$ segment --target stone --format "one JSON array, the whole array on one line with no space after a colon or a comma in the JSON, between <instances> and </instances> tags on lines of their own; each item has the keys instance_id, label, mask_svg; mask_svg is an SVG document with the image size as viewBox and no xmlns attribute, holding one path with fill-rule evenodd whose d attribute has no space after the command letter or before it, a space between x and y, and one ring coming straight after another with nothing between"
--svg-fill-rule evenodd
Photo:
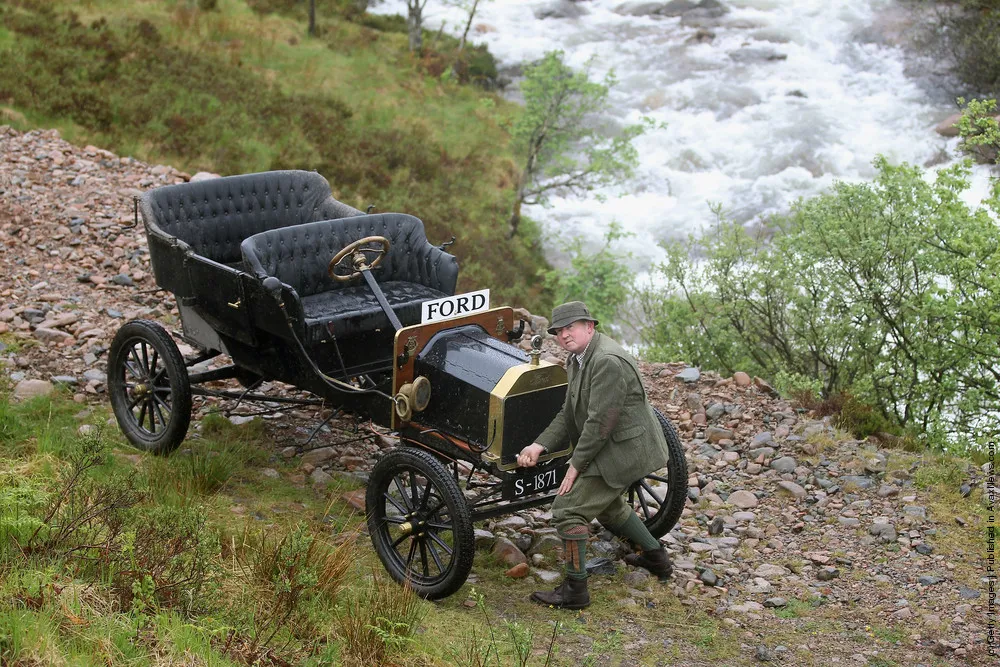
<instances>
[{"instance_id":1,"label":"stone","mask_svg":"<svg viewBox=\"0 0 1000 667\"><path fill-rule=\"evenodd\" d=\"M840 570L831 566L825 566L819 570L816 575L818 580L823 581L830 581L840 576Z\"/></svg>"},{"instance_id":2,"label":"stone","mask_svg":"<svg viewBox=\"0 0 1000 667\"><path fill-rule=\"evenodd\" d=\"M718 582L718 576L710 569L706 569L702 571L699 577L702 582L709 586L715 586Z\"/></svg>"},{"instance_id":3,"label":"stone","mask_svg":"<svg viewBox=\"0 0 1000 667\"><path fill-rule=\"evenodd\" d=\"M494 533L485 529L475 528L474 531L474 542L476 550L481 550L492 549L496 539Z\"/></svg>"},{"instance_id":4,"label":"stone","mask_svg":"<svg viewBox=\"0 0 1000 667\"><path fill-rule=\"evenodd\" d=\"M536 537L528 552L529 555L542 554L549 554L555 552L562 547L562 540L554 533L552 534L543 534Z\"/></svg>"},{"instance_id":5,"label":"stone","mask_svg":"<svg viewBox=\"0 0 1000 667\"><path fill-rule=\"evenodd\" d=\"M935 128L935 132L944 137L955 137L959 136L959 130L957 125L961 118L961 114L959 113L950 115L939 123Z\"/></svg>"},{"instance_id":6,"label":"stone","mask_svg":"<svg viewBox=\"0 0 1000 667\"><path fill-rule=\"evenodd\" d=\"M869 529L870 534L877 537L884 543L891 543L896 541L897 537L897 532L893 524L877 522L872 524Z\"/></svg>"},{"instance_id":7,"label":"stone","mask_svg":"<svg viewBox=\"0 0 1000 667\"><path fill-rule=\"evenodd\" d=\"M71 334L65 332L60 330L41 327L33 331L33 336L40 341L48 343L62 343L73 338Z\"/></svg>"},{"instance_id":8,"label":"stone","mask_svg":"<svg viewBox=\"0 0 1000 667\"><path fill-rule=\"evenodd\" d=\"M767 608L781 608L787 606L788 603L786 598L776 596L769 598L764 601L763 606Z\"/></svg>"},{"instance_id":9,"label":"stone","mask_svg":"<svg viewBox=\"0 0 1000 667\"><path fill-rule=\"evenodd\" d=\"M528 564L526 562L515 565L506 571L506 576L510 578L525 578L529 573L530 568Z\"/></svg>"},{"instance_id":10,"label":"stone","mask_svg":"<svg viewBox=\"0 0 1000 667\"><path fill-rule=\"evenodd\" d=\"M972 589L963 585L959 587L959 594L962 599L976 599L981 596L981 592L978 590Z\"/></svg>"},{"instance_id":11,"label":"stone","mask_svg":"<svg viewBox=\"0 0 1000 667\"><path fill-rule=\"evenodd\" d=\"M709 535L718 535L722 534L724 527L724 520L722 516L716 516L712 521L708 529Z\"/></svg>"},{"instance_id":12,"label":"stone","mask_svg":"<svg viewBox=\"0 0 1000 667\"><path fill-rule=\"evenodd\" d=\"M705 413L708 419L714 420L719 418L725 414L725 406L721 403L713 403L706 409Z\"/></svg>"},{"instance_id":13,"label":"stone","mask_svg":"<svg viewBox=\"0 0 1000 667\"><path fill-rule=\"evenodd\" d=\"M309 476L313 486L322 489L326 488L333 480L332 476L321 468L315 468Z\"/></svg>"},{"instance_id":14,"label":"stone","mask_svg":"<svg viewBox=\"0 0 1000 667\"><path fill-rule=\"evenodd\" d=\"M779 488L783 491L799 500L805 499L808 495L805 489L796 483L789 481L780 481L778 484Z\"/></svg>"},{"instance_id":15,"label":"stone","mask_svg":"<svg viewBox=\"0 0 1000 667\"><path fill-rule=\"evenodd\" d=\"M589 14L587 9L570 0L557 0L534 10L535 18L540 20L547 19L574 19Z\"/></svg>"},{"instance_id":16,"label":"stone","mask_svg":"<svg viewBox=\"0 0 1000 667\"><path fill-rule=\"evenodd\" d=\"M724 439L733 439L735 434L731 430L713 426L709 426L706 430L705 435L707 440L712 443L717 443Z\"/></svg>"},{"instance_id":17,"label":"stone","mask_svg":"<svg viewBox=\"0 0 1000 667\"><path fill-rule=\"evenodd\" d=\"M54 389L54 385L50 382L44 380L34 379L26 379L21 381L15 386L13 396L15 400L24 400L37 397L50 395Z\"/></svg>"},{"instance_id":18,"label":"stone","mask_svg":"<svg viewBox=\"0 0 1000 667\"><path fill-rule=\"evenodd\" d=\"M755 659L760 662L769 662L776 661L778 658L777 654L766 646L762 645L758 645L755 649L754 654Z\"/></svg>"},{"instance_id":19,"label":"stone","mask_svg":"<svg viewBox=\"0 0 1000 667\"><path fill-rule=\"evenodd\" d=\"M281 477L280 473L276 469L270 468L264 468L260 470L262 475L263 476L270 479L280 479Z\"/></svg>"},{"instance_id":20,"label":"stone","mask_svg":"<svg viewBox=\"0 0 1000 667\"><path fill-rule=\"evenodd\" d=\"M351 507L360 512L364 512L366 509L366 494L365 489L359 489L346 492L341 495L342 500Z\"/></svg>"},{"instance_id":21,"label":"stone","mask_svg":"<svg viewBox=\"0 0 1000 667\"><path fill-rule=\"evenodd\" d=\"M585 566L587 573L593 575L605 575L612 576L618 573L618 566L616 562L608 558L602 557L596 557L587 560Z\"/></svg>"},{"instance_id":22,"label":"stone","mask_svg":"<svg viewBox=\"0 0 1000 667\"><path fill-rule=\"evenodd\" d=\"M856 486L859 489L864 490L872 488L875 483L871 478L861 475L845 475L840 478L841 484L845 486L850 485Z\"/></svg>"},{"instance_id":23,"label":"stone","mask_svg":"<svg viewBox=\"0 0 1000 667\"><path fill-rule=\"evenodd\" d=\"M510 566L517 565L521 563L527 563L527 558L523 552L510 540L504 537L497 537L493 546L493 553L500 561Z\"/></svg>"},{"instance_id":24,"label":"stone","mask_svg":"<svg viewBox=\"0 0 1000 667\"><path fill-rule=\"evenodd\" d=\"M676 375L675 378L687 383L692 383L696 382L700 379L701 375L700 371L696 368L688 367Z\"/></svg>"},{"instance_id":25,"label":"stone","mask_svg":"<svg viewBox=\"0 0 1000 667\"><path fill-rule=\"evenodd\" d=\"M747 373L740 371L734 373L732 377L735 384L740 387L746 387L750 385L752 381L751 377Z\"/></svg>"},{"instance_id":26,"label":"stone","mask_svg":"<svg viewBox=\"0 0 1000 667\"><path fill-rule=\"evenodd\" d=\"M557 571L545 570L540 569L533 572L534 576L544 583L547 584L554 584L562 579L562 573Z\"/></svg>"},{"instance_id":27,"label":"stone","mask_svg":"<svg viewBox=\"0 0 1000 667\"><path fill-rule=\"evenodd\" d=\"M754 576L760 577L766 579L770 578L787 576L791 572L783 566L766 563L757 567L753 572Z\"/></svg>"},{"instance_id":28,"label":"stone","mask_svg":"<svg viewBox=\"0 0 1000 667\"><path fill-rule=\"evenodd\" d=\"M750 509L756 507L759 501L755 495L749 491L743 490L738 490L731 493L727 500L728 503L742 509Z\"/></svg>"},{"instance_id":29,"label":"stone","mask_svg":"<svg viewBox=\"0 0 1000 667\"><path fill-rule=\"evenodd\" d=\"M770 466L772 469L782 473L793 473L798 464L793 457L785 456L774 460Z\"/></svg>"},{"instance_id":30,"label":"stone","mask_svg":"<svg viewBox=\"0 0 1000 667\"><path fill-rule=\"evenodd\" d=\"M302 456L301 461L302 465L309 464L315 466L321 465L333 459L338 453L333 447L322 447L307 452Z\"/></svg>"}]
</instances>

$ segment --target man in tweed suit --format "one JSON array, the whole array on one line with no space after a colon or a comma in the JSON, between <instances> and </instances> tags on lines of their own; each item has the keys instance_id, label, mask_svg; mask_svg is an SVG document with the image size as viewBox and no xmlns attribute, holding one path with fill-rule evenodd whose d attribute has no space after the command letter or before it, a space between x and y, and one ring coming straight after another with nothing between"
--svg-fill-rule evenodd
<instances>
[{"instance_id":1,"label":"man in tweed suit","mask_svg":"<svg viewBox=\"0 0 1000 667\"><path fill-rule=\"evenodd\" d=\"M585 557L590 522L595 518L610 529L642 548L642 553L625 556L629 564L645 568L664 581L673 573L668 554L621 495L629 485L668 464L669 453L662 429L646 397L634 359L618 343L594 330L598 323L582 302L574 301L555 307L549 332L569 355L567 360L568 388L563 408L534 444L526 446L517 457L519 466L533 467L545 451L556 451L569 442L576 443L569 466L552 506L553 521L563 542L566 577L554 591L536 592L530 598L539 604L578 610L589 605Z\"/></svg>"}]
</instances>

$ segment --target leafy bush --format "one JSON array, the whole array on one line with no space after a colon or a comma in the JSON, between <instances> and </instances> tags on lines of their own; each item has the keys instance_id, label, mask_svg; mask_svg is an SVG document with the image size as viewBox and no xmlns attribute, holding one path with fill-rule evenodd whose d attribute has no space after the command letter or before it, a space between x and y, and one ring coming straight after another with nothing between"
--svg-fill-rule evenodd
<instances>
[{"instance_id":1,"label":"leafy bush","mask_svg":"<svg viewBox=\"0 0 1000 667\"><path fill-rule=\"evenodd\" d=\"M997 120L997 105L996 100L973 100L969 101L958 124L958 129L962 138L960 149L982 162L995 162L1000 160L1000 124ZM965 98L958 98L958 105L965 105Z\"/></svg>"},{"instance_id":2,"label":"leafy bush","mask_svg":"<svg viewBox=\"0 0 1000 667\"><path fill-rule=\"evenodd\" d=\"M873 183L838 183L830 192L795 205L790 213L771 220L773 239L723 219L702 239L671 247L661 271L666 287L648 290L641 301L653 305L645 342L655 356L668 349L691 363L729 371L742 370L773 378L781 371L820 381L825 396L847 391L896 427L919 431L937 445L966 443L1000 432L1000 419L994 410L1000 398L998 327L1000 307L1000 231L990 215L1000 212L1000 198L995 195L980 208L971 211L961 198L968 185L968 164L942 170L931 184L917 167L893 166L880 157L874 162L879 173ZM663 316L672 312L681 315L674 321Z\"/></svg>"}]
</instances>

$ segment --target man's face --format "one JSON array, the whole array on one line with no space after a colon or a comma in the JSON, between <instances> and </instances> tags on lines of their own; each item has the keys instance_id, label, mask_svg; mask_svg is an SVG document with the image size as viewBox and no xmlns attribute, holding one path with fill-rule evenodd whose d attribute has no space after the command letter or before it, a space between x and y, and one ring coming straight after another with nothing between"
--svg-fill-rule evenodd
<instances>
[{"instance_id":1,"label":"man's face","mask_svg":"<svg viewBox=\"0 0 1000 667\"><path fill-rule=\"evenodd\" d=\"M578 320L566 326L556 330L555 337L557 344L563 349L573 354L580 354L586 349L594 334L595 330L594 323L590 321Z\"/></svg>"}]
</instances>

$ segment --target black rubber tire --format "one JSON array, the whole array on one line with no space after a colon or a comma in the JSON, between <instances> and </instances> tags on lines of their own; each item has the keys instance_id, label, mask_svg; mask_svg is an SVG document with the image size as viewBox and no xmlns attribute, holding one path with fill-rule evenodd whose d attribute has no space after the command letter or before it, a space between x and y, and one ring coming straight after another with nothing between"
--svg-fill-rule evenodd
<instances>
[{"instance_id":1,"label":"black rubber tire","mask_svg":"<svg viewBox=\"0 0 1000 667\"><path fill-rule=\"evenodd\" d=\"M366 493L367 525L374 548L386 569L396 582L408 585L420 596L427 599L441 599L454 593L464 584L471 570L474 554L474 534L469 507L455 479L435 457L427 452L404 446L392 450L376 464L371 473ZM408 534L401 527L406 522L416 529ZM424 530L420 531L420 522L425 522Z\"/></svg>"},{"instance_id":2,"label":"black rubber tire","mask_svg":"<svg viewBox=\"0 0 1000 667\"><path fill-rule=\"evenodd\" d=\"M192 407L192 393L185 363L175 343L162 326L155 322L146 320L132 320L120 327L110 346L108 361L108 387L112 408L120 428L129 442L138 449L158 455L166 455L178 447L185 437L190 423Z\"/></svg>"},{"instance_id":3,"label":"black rubber tire","mask_svg":"<svg viewBox=\"0 0 1000 667\"><path fill-rule=\"evenodd\" d=\"M663 414L653 408L665 436L670 458L665 475L660 470L649 475L631 486L626 492L626 502L633 507L644 521L645 526L653 536L658 538L669 532L675 525L681 516L687 497L687 487L688 471L683 447L675 427ZM660 489L665 482L667 486L665 495Z\"/></svg>"}]
</instances>

